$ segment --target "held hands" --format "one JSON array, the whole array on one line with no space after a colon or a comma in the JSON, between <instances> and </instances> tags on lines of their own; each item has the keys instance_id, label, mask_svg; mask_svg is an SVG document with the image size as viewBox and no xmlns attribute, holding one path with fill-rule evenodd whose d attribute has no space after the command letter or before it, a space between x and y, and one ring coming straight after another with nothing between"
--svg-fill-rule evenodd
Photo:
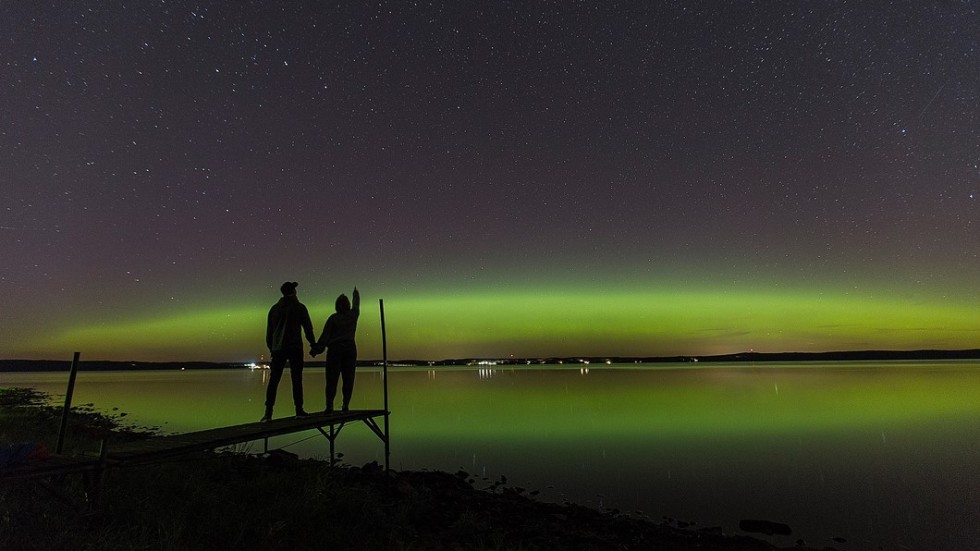
<instances>
[{"instance_id":1,"label":"held hands","mask_svg":"<svg viewBox=\"0 0 980 551\"><path fill-rule=\"evenodd\" d=\"M324 352L326 347L318 343L313 343L311 346L310 353L311 357L315 357L320 354Z\"/></svg>"}]
</instances>

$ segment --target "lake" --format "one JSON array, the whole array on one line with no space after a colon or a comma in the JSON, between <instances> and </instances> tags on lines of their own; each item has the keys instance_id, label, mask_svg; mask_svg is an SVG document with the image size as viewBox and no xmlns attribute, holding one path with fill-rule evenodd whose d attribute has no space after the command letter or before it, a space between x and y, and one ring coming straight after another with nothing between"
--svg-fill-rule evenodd
<instances>
[{"instance_id":1,"label":"lake","mask_svg":"<svg viewBox=\"0 0 980 551\"><path fill-rule=\"evenodd\" d=\"M468 368L391 368L389 375L392 469L466 470L484 488L506 475L508 486L540 491L540 499L637 512L659 522L664 516L736 533L739 519L764 519L790 524L794 534L769 540L790 547L799 537L815 548L832 545L841 549L977 549L980 534L980 361L739 364L558 365ZM78 375L73 404L91 403L107 413L127 413L126 422L177 433L259 420L269 371L242 369L206 371L82 372ZM336 444L345 462L355 465L384 458L383 446L364 424L347 425ZM63 399L68 373L0 373L0 385L35 387ZM359 367L353 409L382 408L380 370ZM274 439L271 443L307 457L325 457L329 451L325 438L314 431ZM306 410L323 409L323 368L307 368L305 374ZM293 413L288 374L280 386L276 417Z\"/></svg>"}]
</instances>

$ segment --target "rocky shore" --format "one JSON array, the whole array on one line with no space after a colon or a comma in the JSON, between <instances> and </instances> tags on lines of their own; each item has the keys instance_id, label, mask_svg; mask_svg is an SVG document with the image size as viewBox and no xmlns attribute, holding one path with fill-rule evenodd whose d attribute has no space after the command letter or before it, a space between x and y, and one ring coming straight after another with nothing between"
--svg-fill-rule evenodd
<instances>
[{"instance_id":1,"label":"rocky shore","mask_svg":"<svg viewBox=\"0 0 980 551\"><path fill-rule=\"evenodd\" d=\"M6 481L0 484L0 548L7 550L35 549L148 550L178 549L301 550L309 549L460 550L468 549L675 550L760 551L778 549L768 542L749 537L681 527L675 522L657 522L571 504L542 503L520 490L497 484L478 490L469 474L422 471L385 472L377 465L330 467L323 462L300 459L284 451L258 455L241 451L201 454L155 465L109 471L98 507L88 508L80 475L51 483L66 501L32 481ZM37 435L57 435L58 411L35 393L0 389L0 444L18 443ZM152 434L122 429L116 420L83 408L72 412L75 437L70 443L70 449L85 450L102 438L124 439L148 437Z\"/></svg>"}]
</instances>

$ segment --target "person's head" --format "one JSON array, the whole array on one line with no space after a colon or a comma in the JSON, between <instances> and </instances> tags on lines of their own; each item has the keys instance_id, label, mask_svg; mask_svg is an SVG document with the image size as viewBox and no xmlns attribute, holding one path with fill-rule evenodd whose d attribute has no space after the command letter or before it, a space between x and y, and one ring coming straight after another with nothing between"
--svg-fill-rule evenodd
<instances>
[{"instance_id":1,"label":"person's head","mask_svg":"<svg viewBox=\"0 0 980 551\"><path fill-rule=\"evenodd\" d=\"M338 313L346 312L351 310L351 304L349 298L344 294L340 294L336 300L335 307Z\"/></svg>"},{"instance_id":2,"label":"person's head","mask_svg":"<svg viewBox=\"0 0 980 551\"><path fill-rule=\"evenodd\" d=\"M280 289L283 296L296 296L296 288L299 284L296 282L286 282L281 285Z\"/></svg>"}]
</instances>

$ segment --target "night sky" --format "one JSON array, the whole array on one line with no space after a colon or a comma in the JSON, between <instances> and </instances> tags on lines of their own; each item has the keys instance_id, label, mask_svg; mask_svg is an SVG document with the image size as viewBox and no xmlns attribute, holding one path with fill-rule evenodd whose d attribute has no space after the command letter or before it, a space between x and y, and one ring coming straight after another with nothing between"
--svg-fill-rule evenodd
<instances>
[{"instance_id":1,"label":"night sky","mask_svg":"<svg viewBox=\"0 0 980 551\"><path fill-rule=\"evenodd\" d=\"M319 331L338 294L358 285L364 302L358 340L361 358L380 357L379 297L385 301L390 356L400 358L502 356L711 354L743 351L980 348L980 5L970 1L604 2L405 2L83 1L0 2L0 357L117 359L250 361L264 354L264 319L283 281L294 279Z\"/></svg>"}]
</instances>

